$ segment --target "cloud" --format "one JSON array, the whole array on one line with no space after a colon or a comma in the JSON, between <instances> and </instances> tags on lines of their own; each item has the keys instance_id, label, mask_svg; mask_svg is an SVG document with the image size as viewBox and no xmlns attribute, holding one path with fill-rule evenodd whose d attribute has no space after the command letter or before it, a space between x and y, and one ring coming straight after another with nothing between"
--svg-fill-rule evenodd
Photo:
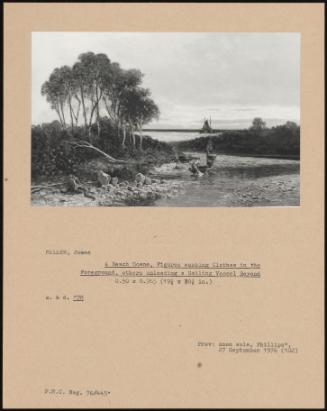
<instances>
[{"instance_id":1,"label":"cloud","mask_svg":"<svg viewBox=\"0 0 327 411\"><path fill-rule=\"evenodd\" d=\"M33 33L32 42L32 77L33 123L50 121L56 117L40 93L41 86L55 67L66 64L72 65L80 53L90 50L107 54L111 60L117 61L125 68L139 67L145 75L144 85L150 88L154 99L160 107L161 118L157 125L179 124L181 128L202 122L203 117L211 115L214 121L230 120L235 121L244 119L245 114L254 116L260 113L264 118L299 119L300 93L300 33L294 33L109 33L61 33L57 32L45 33Z\"/></svg>"}]
</instances>

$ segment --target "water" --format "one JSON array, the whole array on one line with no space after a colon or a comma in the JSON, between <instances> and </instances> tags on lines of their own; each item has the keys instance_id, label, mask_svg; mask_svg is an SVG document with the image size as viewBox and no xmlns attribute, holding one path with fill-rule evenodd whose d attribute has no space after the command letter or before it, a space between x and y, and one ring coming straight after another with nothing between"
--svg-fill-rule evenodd
<instances>
[{"instance_id":1,"label":"water","mask_svg":"<svg viewBox=\"0 0 327 411\"><path fill-rule=\"evenodd\" d=\"M210 174L199 177L192 176L188 169L188 164L183 164L180 168L176 168L176 164L168 164L157 168L155 172L156 176L180 182L183 188L181 192L169 198L162 198L156 201L152 206L171 207L202 207L206 206L219 207L289 206L300 206L300 163L296 160L218 155L212 168ZM205 155L197 153L200 157Z\"/></svg>"},{"instance_id":2,"label":"water","mask_svg":"<svg viewBox=\"0 0 327 411\"><path fill-rule=\"evenodd\" d=\"M177 195L170 198L161 198L151 205L166 207L201 207L205 206L222 207L283 206L300 206L300 162L296 160L218 155L212 168L211 173L202 177L193 177L188 169L188 165L183 165L181 169L176 169L175 164L165 165L157 170L157 176L177 181L182 183L183 191ZM147 131L145 134L162 141L171 142L194 139L203 135L196 131L192 132L178 131L171 132L163 131ZM191 153L202 157L200 162L205 162L204 153Z\"/></svg>"},{"instance_id":3,"label":"water","mask_svg":"<svg viewBox=\"0 0 327 411\"><path fill-rule=\"evenodd\" d=\"M169 142L173 142L185 140L189 140L200 137L203 134L201 134L197 131L188 132L182 131L146 131L145 129L144 134L160 141Z\"/></svg>"}]
</instances>

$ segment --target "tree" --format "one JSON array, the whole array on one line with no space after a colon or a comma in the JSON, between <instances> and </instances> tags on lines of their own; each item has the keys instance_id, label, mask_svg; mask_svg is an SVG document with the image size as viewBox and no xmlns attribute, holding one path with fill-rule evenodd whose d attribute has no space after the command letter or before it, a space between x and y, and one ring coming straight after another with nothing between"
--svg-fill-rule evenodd
<instances>
[{"instance_id":1,"label":"tree","mask_svg":"<svg viewBox=\"0 0 327 411\"><path fill-rule=\"evenodd\" d=\"M79 118L81 112L84 125L84 132L88 135L82 137L90 141L95 129L94 125L97 125L98 141L101 133L101 115L105 110L113 126L117 131L118 138L123 130L122 144L124 148L126 139L126 130L130 131L134 148L135 144L135 129L140 132L140 149L142 149L142 130L144 124L159 116L159 109L150 96L149 90L141 87L143 74L140 70L134 69L125 70L117 62L111 62L107 55L99 53L87 52L79 55L78 60L72 67L64 66L54 69L49 78L42 86L41 93L46 97L52 108L57 112L62 129L67 129L67 119L70 119L70 127L72 131L79 126ZM76 135L76 131L72 134Z\"/></svg>"},{"instance_id":2,"label":"tree","mask_svg":"<svg viewBox=\"0 0 327 411\"><path fill-rule=\"evenodd\" d=\"M62 67L54 69L49 78L42 86L41 90L41 94L46 96L47 100L50 104L52 109L56 111L63 129L66 129L66 120L65 113L68 109L71 121L71 127L77 126L80 106L80 100L77 94L77 83L72 70L69 66L62 66Z\"/></svg>"},{"instance_id":3,"label":"tree","mask_svg":"<svg viewBox=\"0 0 327 411\"><path fill-rule=\"evenodd\" d=\"M292 134L293 135L294 135L298 132L300 127L299 126L298 124L292 121L288 121L285 123L285 127L290 130L291 130Z\"/></svg>"},{"instance_id":4,"label":"tree","mask_svg":"<svg viewBox=\"0 0 327 411\"><path fill-rule=\"evenodd\" d=\"M291 136L292 134L293 139L295 139L296 143L299 143L300 131L300 126L296 123L291 121L287 121L285 125L286 128L291 131Z\"/></svg>"},{"instance_id":5,"label":"tree","mask_svg":"<svg viewBox=\"0 0 327 411\"><path fill-rule=\"evenodd\" d=\"M66 129L66 123L64 109L65 104L67 95L64 80L63 71L59 68L54 69L49 78L49 80L44 83L41 88L41 94L44 95L51 106L51 108L55 110L59 118L62 129Z\"/></svg>"},{"instance_id":6,"label":"tree","mask_svg":"<svg viewBox=\"0 0 327 411\"><path fill-rule=\"evenodd\" d=\"M261 118L257 117L258 118L254 118L252 122L252 127L251 125L250 129L258 131L260 131L266 128L266 124Z\"/></svg>"},{"instance_id":7,"label":"tree","mask_svg":"<svg viewBox=\"0 0 327 411\"><path fill-rule=\"evenodd\" d=\"M136 94L134 111L135 121L137 128L139 132L140 140L140 149L143 150L143 126L151 121L151 120L159 118L160 112L158 107L155 103L150 97L150 93L148 89L138 89L135 94Z\"/></svg>"},{"instance_id":8,"label":"tree","mask_svg":"<svg viewBox=\"0 0 327 411\"><path fill-rule=\"evenodd\" d=\"M77 84L76 89L79 93L82 106L85 127L88 131L89 137L90 137L94 116L95 116L98 129L98 136L100 133L100 104L109 72L110 74L111 63L108 57L104 54L95 54L91 52L79 54L79 62L75 63L73 67L73 74Z\"/></svg>"},{"instance_id":9,"label":"tree","mask_svg":"<svg viewBox=\"0 0 327 411\"><path fill-rule=\"evenodd\" d=\"M159 117L159 109L152 99L150 97L150 90L139 87L135 87L137 88L127 89L122 97L121 105L122 109L122 115L128 124L131 131L133 145L135 148L135 139L134 130L137 129L139 133L140 139L140 148L142 151L143 129L143 125L149 122L153 119Z\"/></svg>"},{"instance_id":10,"label":"tree","mask_svg":"<svg viewBox=\"0 0 327 411\"><path fill-rule=\"evenodd\" d=\"M125 108L123 106L124 102L126 105L126 95L137 88L141 84L143 75L139 70L134 69L126 70L122 69L118 63L112 63L110 72L109 70L105 77L103 99L104 105L109 117L117 129L118 136L122 127L123 131L123 139L122 144L124 147L126 135L126 128L129 123Z\"/></svg>"},{"instance_id":11,"label":"tree","mask_svg":"<svg viewBox=\"0 0 327 411\"><path fill-rule=\"evenodd\" d=\"M68 66L64 66L59 69L63 85L64 93L70 116L71 124L72 129L78 125L78 121L80 106L80 100L78 96L78 90L77 83L74 77L72 69Z\"/></svg>"}]
</instances>

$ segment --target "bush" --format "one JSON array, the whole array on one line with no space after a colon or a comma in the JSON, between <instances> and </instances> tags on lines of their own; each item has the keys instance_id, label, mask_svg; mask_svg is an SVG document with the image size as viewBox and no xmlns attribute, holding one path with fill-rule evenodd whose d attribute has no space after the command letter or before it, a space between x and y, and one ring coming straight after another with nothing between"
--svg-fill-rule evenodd
<instances>
[{"instance_id":1,"label":"bush","mask_svg":"<svg viewBox=\"0 0 327 411\"><path fill-rule=\"evenodd\" d=\"M226 131L219 135L212 135L210 138L212 145L213 151L219 153L231 154L266 155L278 155L299 157L300 153L300 127L293 123L286 123L285 125L269 128L271 129L257 130L252 129L239 131ZM179 150L192 151L205 151L209 140L209 137L200 137L193 140L176 143L175 145Z\"/></svg>"},{"instance_id":2,"label":"bush","mask_svg":"<svg viewBox=\"0 0 327 411\"><path fill-rule=\"evenodd\" d=\"M67 130L63 130L59 122L57 121L32 127L32 180L72 174L76 174L90 178L94 178L96 172L99 168L107 171L108 163L101 154L91 149L81 148L73 148L70 142L78 140L87 140L94 146L115 158L128 160L132 159L140 164L133 164L121 168L117 167L115 172L118 177L125 179L131 179L134 172L144 172L148 170L149 166L154 163L169 161L173 154L171 146L166 143L155 140L150 137L144 137L143 142L143 151L139 151L139 139L136 135L137 144L137 148L134 148L130 136L126 136L126 147L122 147L122 137L118 135L117 129L114 128L109 120L105 118L100 120L100 132L99 136L97 125L93 125L90 134L82 127Z\"/></svg>"}]
</instances>

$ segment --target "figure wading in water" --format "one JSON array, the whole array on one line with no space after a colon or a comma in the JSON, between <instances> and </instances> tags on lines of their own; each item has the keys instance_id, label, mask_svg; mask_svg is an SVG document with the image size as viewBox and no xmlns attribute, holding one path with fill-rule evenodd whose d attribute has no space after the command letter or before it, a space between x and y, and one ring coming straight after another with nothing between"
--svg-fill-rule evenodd
<instances>
[{"instance_id":1,"label":"figure wading in water","mask_svg":"<svg viewBox=\"0 0 327 411\"><path fill-rule=\"evenodd\" d=\"M199 160L193 161L190 164L190 165L189 169L193 175L200 177L206 174L207 174L208 170L211 168L214 163L216 156L216 154L212 154L212 148L213 150L211 138L209 136L208 142L206 148L206 164L201 164Z\"/></svg>"}]
</instances>

